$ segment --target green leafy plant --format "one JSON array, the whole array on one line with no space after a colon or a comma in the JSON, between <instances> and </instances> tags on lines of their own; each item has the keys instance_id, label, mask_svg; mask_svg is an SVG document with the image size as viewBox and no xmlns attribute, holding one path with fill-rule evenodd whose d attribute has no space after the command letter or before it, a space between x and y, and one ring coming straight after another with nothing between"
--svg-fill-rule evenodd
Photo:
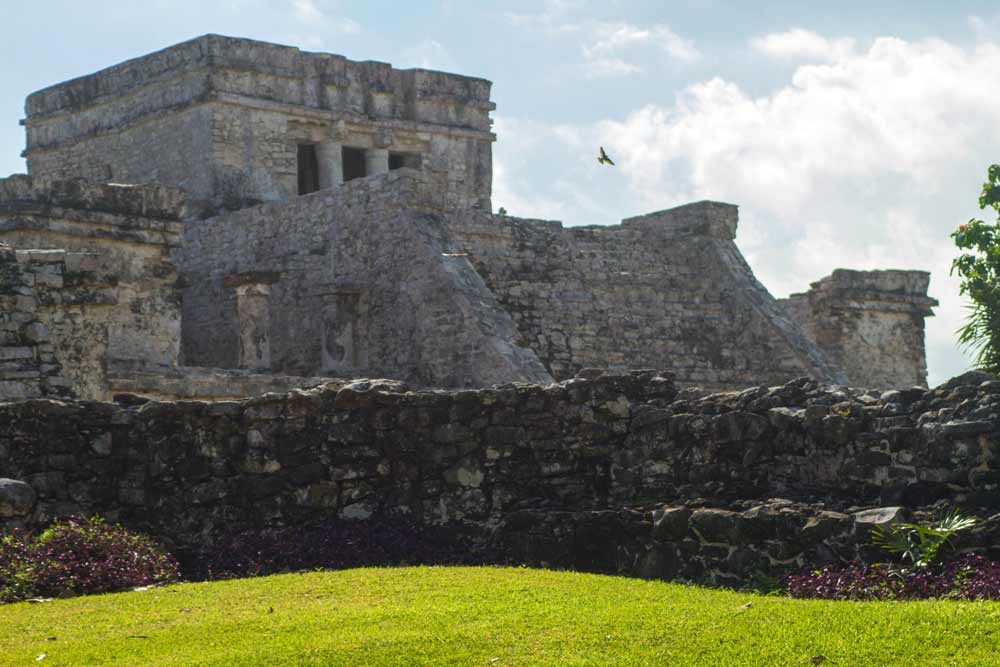
<instances>
[{"instance_id":1,"label":"green leafy plant","mask_svg":"<svg viewBox=\"0 0 1000 667\"><path fill-rule=\"evenodd\" d=\"M976 355L976 363L979 368L995 375L1000 374L1000 165L994 164L989 167L979 200L980 209L992 208L998 215L997 222L989 223L973 218L950 235L959 248L967 251L952 261L951 274L957 273L961 278L960 294L970 299L968 320L957 332L960 344L973 350Z\"/></svg>"},{"instance_id":2,"label":"green leafy plant","mask_svg":"<svg viewBox=\"0 0 1000 667\"><path fill-rule=\"evenodd\" d=\"M978 520L974 517L962 515L957 509L952 509L943 515L941 519L930 525L903 523L877 527L872 530L873 542L887 552L901 555L904 560L908 560L916 567L925 567L936 562L943 556L943 551L952 536L959 532L974 527Z\"/></svg>"}]
</instances>

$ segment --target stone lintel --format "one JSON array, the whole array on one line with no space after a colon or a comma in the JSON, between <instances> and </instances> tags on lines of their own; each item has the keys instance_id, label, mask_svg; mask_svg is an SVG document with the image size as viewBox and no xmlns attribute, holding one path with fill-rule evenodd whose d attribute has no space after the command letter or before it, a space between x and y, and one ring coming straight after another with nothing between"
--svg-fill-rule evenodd
<instances>
[{"instance_id":1,"label":"stone lintel","mask_svg":"<svg viewBox=\"0 0 1000 667\"><path fill-rule=\"evenodd\" d=\"M174 222L179 221L184 217L186 206L186 194L179 189L153 185L138 185L103 183L92 183L82 179L58 180L20 174L0 179L0 209L30 204L69 209L100 212L127 217Z\"/></svg>"},{"instance_id":2,"label":"stone lintel","mask_svg":"<svg viewBox=\"0 0 1000 667\"><path fill-rule=\"evenodd\" d=\"M834 309L849 310L867 310L887 312L909 312L929 316L933 315L932 308L939 305L937 300L929 297L903 296L874 291L850 290L837 290L819 298L818 302Z\"/></svg>"},{"instance_id":3,"label":"stone lintel","mask_svg":"<svg viewBox=\"0 0 1000 667\"><path fill-rule=\"evenodd\" d=\"M332 117L329 110L285 103L237 93L218 92L210 95L207 101L247 108L278 112L308 121L330 126L334 137L345 131L374 133L380 128L389 128L393 131L414 134L423 133L454 136L492 142L496 141L496 135L491 131L461 126L445 125L419 120L392 118L378 118L374 121L367 115L347 110L337 110Z\"/></svg>"},{"instance_id":4,"label":"stone lintel","mask_svg":"<svg viewBox=\"0 0 1000 667\"><path fill-rule=\"evenodd\" d=\"M331 110L294 105L241 94L218 92L206 92L189 101L144 112L135 112L112 128L103 126L80 130L69 136L56 140L40 143L37 137L29 132L27 148L21 152L21 157L26 158L63 149L89 139L116 133L133 127L150 119L179 114L199 105L218 104L282 113L305 122L312 122L324 127L330 122ZM374 134L378 127L387 127L403 136L409 136L421 141L428 141L431 134L494 143L498 137L492 131L461 126L448 126L420 120L381 118L374 121L366 115L344 110L335 112L337 117L351 124L350 132L355 135L359 133ZM24 124L29 128L39 126L43 121L28 119Z\"/></svg>"},{"instance_id":5,"label":"stone lintel","mask_svg":"<svg viewBox=\"0 0 1000 667\"><path fill-rule=\"evenodd\" d=\"M68 252L64 249L15 249L16 255L18 263L33 264L56 264L65 262ZM0 243L0 245L7 247L12 247L7 244Z\"/></svg>"},{"instance_id":6,"label":"stone lintel","mask_svg":"<svg viewBox=\"0 0 1000 667\"><path fill-rule=\"evenodd\" d=\"M145 226L140 219L123 217L113 214L75 209L64 209L35 204L27 203L7 205L0 204L0 237L21 232L92 239L97 242L105 241L154 246L179 247L181 243L181 223L162 223L154 221Z\"/></svg>"},{"instance_id":7,"label":"stone lintel","mask_svg":"<svg viewBox=\"0 0 1000 667\"><path fill-rule=\"evenodd\" d=\"M223 286L230 288L236 288L251 285L270 285L279 281L281 276L280 272L253 271L240 273L231 274L223 278Z\"/></svg>"}]
</instances>

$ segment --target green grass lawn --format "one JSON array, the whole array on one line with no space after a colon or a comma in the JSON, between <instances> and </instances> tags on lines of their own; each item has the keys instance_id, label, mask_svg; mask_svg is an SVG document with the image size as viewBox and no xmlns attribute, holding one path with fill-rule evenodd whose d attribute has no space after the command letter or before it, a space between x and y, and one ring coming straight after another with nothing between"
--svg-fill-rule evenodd
<instances>
[{"instance_id":1,"label":"green grass lawn","mask_svg":"<svg viewBox=\"0 0 1000 667\"><path fill-rule=\"evenodd\" d=\"M201 584L185 584L139 592L0 606L0 665L295 665L485 665L673 665L810 665L809 657L822 654L833 667L892 665L1000 665L1000 604L956 602L858 603L791 600L615 577L524 569L431 567L427 568L369 569L279 576Z\"/></svg>"}]
</instances>

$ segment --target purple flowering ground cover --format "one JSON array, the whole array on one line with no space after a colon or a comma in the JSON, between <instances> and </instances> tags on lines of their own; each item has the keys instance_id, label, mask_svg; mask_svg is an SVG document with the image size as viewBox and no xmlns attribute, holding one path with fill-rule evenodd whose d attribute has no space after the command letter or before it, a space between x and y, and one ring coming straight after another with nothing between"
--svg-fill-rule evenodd
<instances>
[{"instance_id":1,"label":"purple flowering ground cover","mask_svg":"<svg viewBox=\"0 0 1000 667\"><path fill-rule=\"evenodd\" d=\"M106 523L96 518L71 518L54 524L37 535L17 531L6 536L0 536L0 603L17 601L35 597L60 597L121 591L136 587L167 583L179 580L180 572L177 561L145 536Z\"/></svg>"},{"instance_id":2,"label":"purple flowering ground cover","mask_svg":"<svg viewBox=\"0 0 1000 667\"><path fill-rule=\"evenodd\" d=\"M829 565L788 577L786 581L787 591L791 597L836 600L914 600L938 598L960 600L1000 600L1000 564L980 555L964 554L944 563L920 568L885 563L867 564L857 562L844 565Z\"/></svg>"}]
</instances>

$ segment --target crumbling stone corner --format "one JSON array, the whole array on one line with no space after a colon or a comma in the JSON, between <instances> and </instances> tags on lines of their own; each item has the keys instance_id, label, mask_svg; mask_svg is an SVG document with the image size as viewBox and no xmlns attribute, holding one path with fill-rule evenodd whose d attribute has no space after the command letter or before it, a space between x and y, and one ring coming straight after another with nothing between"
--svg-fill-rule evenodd
<instances>
[{"instance_id":1,"label":"crumbling stone corner","mask_svg":"<svg viewBox=\"0 0 1000 667\"><path fill-rule=\"evenodd\" d=\"M925 318L933 315L932 308L939 303L926 295L931 275L923 271L897 270L860 271L837 269L831 275L811 284L809 292L794 294L781 302L790 318L796 321L831 361L845 372L850 383L855 386L902 388L927 385L925 345Z\"/></svg>"}]
</instances>

